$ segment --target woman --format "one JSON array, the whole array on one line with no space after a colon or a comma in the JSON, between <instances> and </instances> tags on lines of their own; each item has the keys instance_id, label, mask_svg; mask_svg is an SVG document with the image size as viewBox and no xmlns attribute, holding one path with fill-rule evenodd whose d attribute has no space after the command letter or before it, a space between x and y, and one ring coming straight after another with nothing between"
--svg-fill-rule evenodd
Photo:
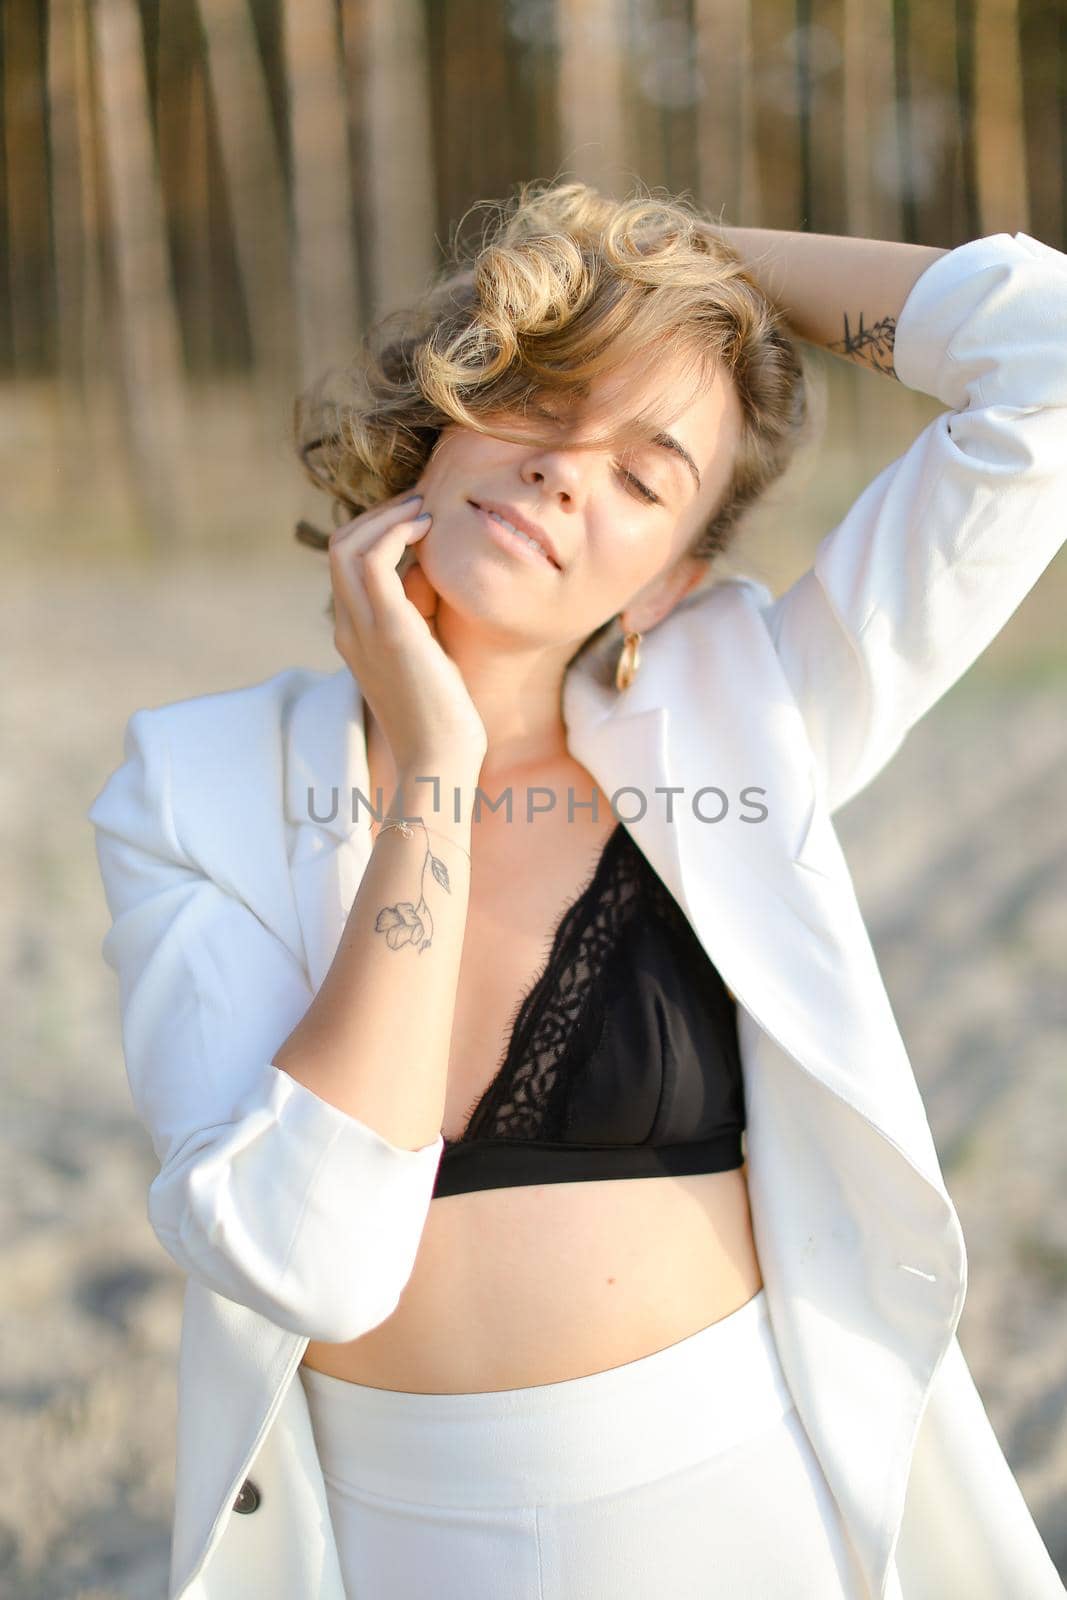
<instances>
[{"instance_id":1,"label":"woman","mask_svg":"<svg viewBox=\"0 0 1067 1600\"><path fill-rule=\"evenodd\" d=\"M829 818L885 764L912 724L992 638L1058 548L1065 447L1067 262L1028 235L995 235L950 252L900 244L716 228L679 201L608 201L580 184L523 187L467 268L459 262L364 368L361 394L304 413L306 462L356 516L328 540L339 673L284 672L260 686L133 715L123 765L90 811L114 923L104 947L122 982L125 1050L135 1101L161 1159L148 1210L161 1241L188 1274L171 1596L649 1596L1053 1596L1065 1593L988 1425L954 1337L966 1283L960 1230ZM780 600L748 579L710 582L740 512L780 476L805 420L803 378L789 328L954 405L867 491Z\"/></svg>"}]
</instances>

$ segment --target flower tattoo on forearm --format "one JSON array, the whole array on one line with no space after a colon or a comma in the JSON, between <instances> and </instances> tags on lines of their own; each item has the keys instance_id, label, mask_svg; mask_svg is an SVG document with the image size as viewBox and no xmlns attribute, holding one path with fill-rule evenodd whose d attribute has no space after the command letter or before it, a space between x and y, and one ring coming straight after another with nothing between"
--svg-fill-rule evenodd
<instances>
[{"instance_id":1,"label":"flower tattoo on forearm","mask_svg":"<svg viewBox=\"0 0 1067 1600\"><path fill-rule=\"evenodd\" d=\"M451 893L448 870L444 861L435 856L428 844L420 873L420 894L418 902L403 901L383 908L378 912L374 931L384 933L390 949L396 950L409 943L420 953L432 943L433 922L423 891L427 861L435 879L447 892ZM407 838L414 832L407 822L400 822L397 829Z\"/></svg>"}]
</instances>

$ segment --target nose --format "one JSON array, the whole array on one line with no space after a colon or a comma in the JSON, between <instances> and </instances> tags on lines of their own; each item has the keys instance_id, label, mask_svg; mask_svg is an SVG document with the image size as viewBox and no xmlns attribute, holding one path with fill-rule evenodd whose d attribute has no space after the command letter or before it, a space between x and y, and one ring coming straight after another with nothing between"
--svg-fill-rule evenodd
<instances>
[{"instance_id":1,"label":"nose","mask_svg":"<svg viewBox=\"0 0 1067 1600\"><path fill-rule=\"evenodd\" d=\"M582 487L588 476L593 460L590 452L556 447L541 450L523 466L522 475L524 483L540 486L563 506L572 508L581 498Z\"/></svg>"}]
</instances>

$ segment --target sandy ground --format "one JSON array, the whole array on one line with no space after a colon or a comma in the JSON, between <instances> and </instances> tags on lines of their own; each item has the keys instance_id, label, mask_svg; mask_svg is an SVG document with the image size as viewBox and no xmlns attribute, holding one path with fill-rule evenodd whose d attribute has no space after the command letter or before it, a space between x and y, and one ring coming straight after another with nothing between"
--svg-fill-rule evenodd
<instances>
[{"instance_id":1,"label":"sandy ground","mask_svg":"<svg viewBox=\"0 0 1067 1600\"><path fill-rule=\"evenodd\" d=\"M99 955L108 920L84 811L121 757L122 727L133 708L257 680L291 663L334 669L321 564L298 556L280 571L254 563L156 573L59 565L35 576L14 573L6 588L0 789L1 930L7 957L0 982L7 1037L0 1158L6 1175L0 1239L3 1366L0 1387L0 1454L8 1467L0 1514L0 1589L12 1600L151 1600L164 1595L173 1464L174 1376L181 1283L145 1220L145 1192L155 1168L147 1137L132 1118L122 1063L115 982ZM1003 1446L1061 1573L1067 1574L1067 1165L1062 1156L1067 1107L1067 858L1063 820L1067 813L1067 654L1059 674L1046 668L1025 680L988 671L989 656L919 724L890 768L838 818L841 835L969 1245L970 1289L959 1337ZM995 648L1000 663L1015 661L1032 618L1048 617L1048 594L1029 600Z\"/></svg>"}]
</instances>

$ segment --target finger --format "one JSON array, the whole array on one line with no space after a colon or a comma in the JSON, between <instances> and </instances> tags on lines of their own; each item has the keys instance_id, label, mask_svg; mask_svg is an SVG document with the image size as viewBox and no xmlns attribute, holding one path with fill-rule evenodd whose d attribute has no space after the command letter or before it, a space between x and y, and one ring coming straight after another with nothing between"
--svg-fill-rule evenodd
<instances>
[{"instance_id":1,"label":"finger","mask_svg":"<svg viewBox=\"0 0 1067 1600\"><path fill-rule=\"evenodd\" d=\"M365 543L377 537L385 526L391 526L398 520L411 520L421 509L422 496L408 493L394 498L359 514L332 531L329 543L331 548L338 544L351 545L354 536L358 534L362 536L358 542Z\"/></svg>"},{"instance_id":2,"label":"finger","mask_svg":"<svg viewBox=\"0 0 1067 1600\"><path fill-rule=\"evenodd\" d=\"M331 581L340 626L354 625L359 633L365 632L375 625L374 612L363 581L363 551L382 534L382 520L380 514L371 519L364 513L351 522L337 529L331 538L328 553ZM410 518L400 517L391 525L387 520L383 526L409 527Z\"/></svg>"},{"instance_id":3,"label":"finger","mask_svg":"<svg viewBox=\"0 0 1067 1600\"><path fill-rule=\"evenodd\" d=\"M360 629L384 629L399 618L399 608L407 603L396 569L405 545L423 536L430 523L427 513L424 520L402 519L380 530L376 537L364 543L347 542L330 552L331 569L336 591L342 595Z\"/></svg>"},{"instance_id":4,"label":"finger","mask_svg":"<svg viewBox=\"0 0 1067 1600\"><path fill-rule=\"evenodd\" d=\"M404 540L412 536L413 520L411 516L395 516L397 508L393 508L392 520L375 517L372 521L363 517L337 532L342 536L332 541L328 553L335 592L341 595L352 595L358 613L365 622L371 620L368 598L365 593L364 568L367 553L375 548L380 541L388 540L390 549L395 551L397 539ZM418 509L410 499L403 508L409 512ZM397 556L393 553L392 564L396 564Z\"/></svg>"},{"instance_id":5,"label":"finger","mask_svg":"<svg viewBox=\"0 0 1067 1600\"><path fill-rule=\"evenodd\" d=\"M432 526L432 518L425 512L420 518L409 524L399 524L384 531L373 543L361 549L357 557L364 589L377 616L384 619L397 604L405 598L405 589L398 568L405 546L423 538Z\"/></svg>"}]
</instances>

